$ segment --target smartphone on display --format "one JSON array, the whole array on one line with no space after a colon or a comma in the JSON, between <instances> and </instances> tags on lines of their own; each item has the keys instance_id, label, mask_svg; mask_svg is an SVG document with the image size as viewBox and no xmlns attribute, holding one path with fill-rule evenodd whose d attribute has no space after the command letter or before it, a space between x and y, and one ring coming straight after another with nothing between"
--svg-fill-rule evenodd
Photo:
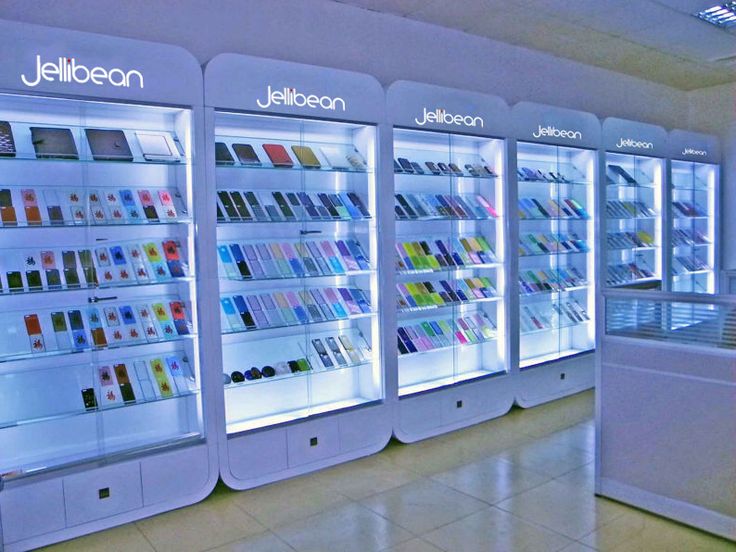
<instances>
[{"instance_id":1,"label":"smartphone on display","mask_svg":"<svg viewBox=\"0 0 736 552\"><path fill-rule=\"evenodd\" d=\"M406 158L400 157L399 159L398 157L398 162L402 170L402 172L410 173L414 173L415 171L413 166L411 162Z\"/></svg>"}]
</instances>

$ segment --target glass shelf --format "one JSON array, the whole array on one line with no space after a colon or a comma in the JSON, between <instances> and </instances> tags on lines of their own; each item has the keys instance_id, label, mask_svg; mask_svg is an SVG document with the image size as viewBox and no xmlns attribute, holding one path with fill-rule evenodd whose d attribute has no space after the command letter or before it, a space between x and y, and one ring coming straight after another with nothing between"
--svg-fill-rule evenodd
<instances>
[{"instance_id":1,"label":"glass shelf","mask_svg":"<svg viewBox=\"0 0 736 552\"><path fill-rule=\"evenodd\" d=\"M342 223L367 223L373 221L372 217L365 217L360 219L346 218L324 219L312 219L268 220L218 220L218 226L241 225L270 224L309 224Z\"/></svg>"},{"instance_id":2,"label":"glass shelf","mask_svg":"<svg viewBox=\"0 0 736 552\"><path fill-rule=\"evenodd\" d=\"M74 354L90 352L97 352L109 350L134 349L164 343L168 343L188 341L194 341L198 336L193 333L182 335L178 335L169 339L161 338L144 341L129 343L124 343L102 347L87 347L76 349L58 349L49 351L34 353L22 353L0 356L0 364L14 361L36 359L64 356Z\"/></svg>"},{"instance_id":3,"label":"glass shelf","mask_svg":"<svg viewBox=\"0 0 736 552\"><path fill-rule=\"evenodd\" d=\"M88 224L76 223L72 222L60 224L43 223L41 224L29 224L25 223L19 224L9 224L0 222L0 228L5 229L29 229L34 228L38 229L57 228L90 228L113 227L124 227L128 226L132 227L161 226L184 225L189 225L193 222L191 218L180 218L173 220L161 220L157 221L143 220L139 222L100 223Z\"/></svg>"},{"instance_id":4,"label":"glass shelf","mask_svg":"<svg viewBox=\"0 0 736 552\"><path fill-rule=\"evenodd\" d=\"M645 189L653 189L659 186L653 182L648 182L640 183L642 182L632 183L615 183L608 182L606 187L617 188Z\"/></svg>"},{"instance_id":5,"label":"glass shelf","mask_svg":"<svg viewBox=\"0 0 736 552\"><path fill-rule=\"evenodd\" d=\"M370 318L377 316L377 312L367 312L369 313L354 314L339 318L320 320L312 320L308 322L299 322L292 324L288 324L265 327L259 327L250 329L222 330L222 335L231 335L260 333L265 333L271 330L280 330L286 328L297 328L307 326L313 326L324 325L332 323L338 323Z\"/></svg>"},{"instance_id":6,"label":"glass shelf","mask_svg":"<svg viewBox=\"0 0 736 552\"><path fill-rule=\"evenodd\" d=\"M179 161L170 161L146 160L142 158L135 158L129 161L124 160L83 158L77 159L36 157L35 154L25 153L17 154L13 157L0 156L0 163L15 162L27 162L32 161L44 163L52 163L75 164L86 165L84 164L105 165L132 166L143 166L162 165L172 167L186 167L190 160L181 156Z\"/></svg>"},{"instance_id":7,"label":"glass shelf","mask_svg":"<svg viewBox=\"0 0 736 552\"><path fill-rule=\"evenodd\" d=\"M271 377L263 377L256 379L239 382L232 382L224 385L226 390L231 390L251 386L282 382L285 380L289 380L311 376L347 371L366 366L368 366L372 363L372 359L368 359L357 363L351 363L333 368L315 367L315 363L310 361L312 368L308 370L299 371L288 374L277 374Z\"/></svg>"},{"instance_id":8,"label":"glass shelf","mask_svg":"<svg viewBox=\"0 0 736 552\"><path fill-rule=\"evenodd\" d=\"M231 170L236 169L254 171L274 171L288 173L302 173L325 174L335 173L346 174L372 174L374 170L370 169L363 170L344 168L323 167L317 168L308 168L295 166L290 167L267 165L260 165L227 164L217 163L217 169L222 169Z\"/></svg>"},{"instance_id":9,"label":"glass shelf","mask_svg":"<svg viewBox=\"0 0 736 552\"><path fill-rule=\"evenodd\" d=\"M445 178L443 179L451 178L455 179L459 178L463 178L481 180L494 180L500 177L496 175L481 176L468 174L444 173L437 174L433 173L411 173L394 171L394 174L400 176L424 177Z\"/></svg>"},{"instance_id":10,"label":"glass shelf","mask_svg":"<svg viewBox=\"0 0 736 552\"><path fill-rule=\"evenodd\" d=\"M529 368L544 363L558 360L584 353L590 351L590 349L584 349L569 348L553 353L545 354L521 360L520 363L520 368L523 369Z\"/></svg>"},{"instance_id":11,"label":"glass shelf","mask_svg":"<svg viewBox=\"0 0 736 552\"><path fill-rule=\"evenodd\" d=\"M528 300L532 303L534 299L545 299L553 295L556 295L572 293L589 289L590 285L586 283L586 285L575 286L563 289L556 290L540 291L533 293L522 292L520 295L521 300Z\"/></svg>"},{"instance_id":12,"label":"glass shelf","mask_svg":"<svg viewBox=\"0 0 736 552\"><path fill-rule=\"evenodd\" d=\"M545 252L537 253L520 253L519 257L523 258L544 257L560 255L564 255L587 254L591 251L568 251L562 250L564 251Z\"/></svg>"},{"instance_id":13,"label":"glass shelf","mask_svg":"<svg viewBox=\"0 0 736 552\"><path fill-rule=\"evenodd\" d=\"M436 269L413 269L397 270L396 273L401 276L437 273L450 273L474 270L478 269L480 270L495 269L503 267L503 262L495 262L493 263L470 264L462 266L453 266L443 267Z\"/></svg>"},{"instance_id":14,"label":"glass shelf","mask_svg":"<svg viewBox=\"0 0 736 552\"><path fill-rule=\"evenodd\" d=\"M347 278L365 276L374 276L377 272L374 270L361 270L359 271L347 271L343 273L338 273L315 275L304 275L300 276L296 275L290 276L284 276L265 278L232 278L220 276L220 280L225 280L239 282L264 282L290 280L315 280L323 278Z\"/></svg>"},{"instance_id":15,"label":"glass shelf","mask_svg":"<svg viewBox=\"0 0 736 552\"><path fill-rule=\"evenodd\" d=\"M437 304L412 307L402 307L396 311L400 314L413 313L453 307L457 307L465 305L470 305L483 303L500 301L503 298L496 296L493 297L477 298L467 301L463 301L447 303L440 305Z\"/></svg>"},{"instance_id":16,"label":"glass shelf","mask_svg":"<svg viewBox=\"0 0 736 552\"><path fill-rule=\"evenodd\" d=\"M463 343L456 340L451 345L429 349L423 351L411 352L404 354L399 354L399 360L406 358L412 358L445 351L458 350L477 346L496 341L496 335L495 337L480 340L470 343Z\"/></svg>"},{"instance_id":17,"label":"glass shelf","mask_svg":"<svg viewBox=\"0 0 736 552\"><path fill-rule=\"evenodd\" d=\"M89 285L82 285L78 287L62 287L58 289L36 289L32 290L28 289L13 291L3 288L0 292L0 297L5 296L15 296L32 295L48 293L73 292L79 292L88 293L97 290L104 290L125 289L184 283L191 283L195 281L195 277L181 277L177 278L171 278L164 280L160 280L145 282L133 282L126 284L111 284Z\"/></svg>"},{"instance_id":18,"label":"glass shelf","mask_svg":"<svg viewBox=\"0 0 736 552\"><path fill-rule=\"evenodd\" d=\"M160 397L153 399L135 400L137 401L105 406L87 410L77 410L55 414L50 416L44 416L9 422L0 421L0 430L7 428L23 426L75 418L79 416L88 416L98 414L101 412L108 412L124 408L130 408L150 404L196 396L200 394L200 390L196 389L185 392L180 392L170 397Z\"/></svg>"},{"instance_id":19,"label":"glass shelf","mask_svg":"<svg viewBox=\"0 0 736 552\"><path fill-rule=\"evenodd\" d=\"M232 434L250 431L265 427L269 427L284 424L309 417L331 412L336 412L370 404L377 401L370 397L358 397L356 398L330 401L319 403L314 403L308 407L288 409L275 414L248 418L232 421L228 426L228 433Z\"/></svg>"},{"instance_id":20,"label":"glass shelf","mask_svg":"<svg viewBox=\"0 0 736 552\"><path fill-rule=\"evenodd\" d=\"M592 321L588 319L587 321L579 322L574 324L570 323L548 327L531 330L526 330L520 332L522 337L543 333L550 332L562 331L573 328L580 327L590 324Z\"/></svg>"},{"instance_id":21,"label":"glass shelf","mask_svg":"<svg viewBox=\"0 0 736 552\"><path fill-rule=\"evenodd\" d=\"M543 180L528 180L519 178L517 183L526 185L529 184L539 184L547 186L582 186L584 187L593 186L592 182L586 181L580 181L558 182Z\"/></svg>"},{"instance_id":22,"label":"glass shelf","mask_svg":"<svg viewBox=\"0 0 736 552\"><path fill-rule=\"evenodd\" d=\"M492 221L500 219L500 217L487 217L483 218L479 217L466 217L468 218L451 217L433 216L409 218L399 218L397 215L396 220L398 222L422 222L445 221L455 222L476 221Z\"/></svg>"}]
</instances>

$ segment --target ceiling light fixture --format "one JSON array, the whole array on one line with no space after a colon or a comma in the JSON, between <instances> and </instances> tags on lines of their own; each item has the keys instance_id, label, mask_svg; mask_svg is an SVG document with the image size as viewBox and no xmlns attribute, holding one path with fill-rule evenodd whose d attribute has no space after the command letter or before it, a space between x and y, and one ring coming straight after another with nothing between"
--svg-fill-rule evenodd
<instances>
[{"instance_id":1,"label":"ceiling light fixture","mask_svg":"<svg viewBox=\"0 0 736 552\"><path fill-rule=\"evenodd\" d=\"M719 5L714 6L694 14L695 17L719 27L724 28L728 28L736 25L736 1L730 1Z\"/></svg>"}]
</instances>

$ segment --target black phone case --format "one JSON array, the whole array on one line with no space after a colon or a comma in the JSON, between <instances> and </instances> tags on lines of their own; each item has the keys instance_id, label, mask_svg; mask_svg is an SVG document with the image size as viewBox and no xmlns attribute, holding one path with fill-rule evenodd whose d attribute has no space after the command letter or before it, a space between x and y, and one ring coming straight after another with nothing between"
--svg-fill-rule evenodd
<instances>
[{"instance_id":1,"label":"black phone case","mask_svg":"<svg viewBox=\"0 0 736 552\"><path fill-rule=\"evenodd\" d=\"M32 141L37 158L42 159L79 159L76 145L71 130L67 128L30 127Z\"/></svg>"},{"instance_id":2,"label":"black phone case","mask_svg":"<svg viewBox=\"0 0 736 552\"><path fill-rule=\"evenodd\" d=\"M123 130L91 129L84 129L89 145L94 160L133 161L133 156Z\"/></svg>"},{"instance_id":3,"label":"black phone case","mask_svg":"<svg viewBox=\"0 0 736 552\"><path fill-rule=\"evenodd\" d=\"M215 146L216 164L221 165L234 165L235 161L229 150L227 146L224 142L216 142Z\"/></svg>"},{"instance_id":4,"label":"black phone case","mask_svg":"<svg viewBox=\"0 0 736 552\"><path fill-rule=\"evenodd\" d=\"M87 388L81 390L84 405L87 410L96 410L98 406L97 403L94 390L93 388Z\"/></svg>"}]
</instances>

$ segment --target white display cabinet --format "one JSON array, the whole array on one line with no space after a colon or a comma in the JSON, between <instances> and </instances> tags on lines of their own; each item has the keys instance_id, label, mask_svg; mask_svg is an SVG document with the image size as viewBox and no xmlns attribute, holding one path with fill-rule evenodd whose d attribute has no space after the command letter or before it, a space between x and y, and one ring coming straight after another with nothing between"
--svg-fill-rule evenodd
<instances>
[{"instance_id":1,"label":"white display cabinet","mask_svg":"<svg viewBox=\"0 0 736 552\"><path fill-rule=\"evenodd\" d=\"M515 365L519 367L516 400L522 406L532 406L592 387L594 369L592 352L595 347L595 291L598 159L601 132L599 120L591 114L521 101L511 110L516 140L510 171L512 190L508 201L516 207L512 221L512 239L515 243L515 329Z\"/></svg>"},{"instance_id":2,"label":"white display cabinet","mask_svg":"<svg viewBox=\"0 0 736 552\"><path fill-rule=\"evenodd\" d=\"M381 359L378 265L379 184L378 125L384 118L384 95L378 83L365 75L235 55L220 55L208 64L205 71L209 154L211 227L217 231L209 254L218 255L212 289L219 297L221 347L221 476L229 486L239 489L252 487L380 451L391 436Z\"/></svg>"},{"instance_id":3,"label":"white display cabinet","mask_svg":"<svg viewBox=\"0 0 736 552\"><path fill-rule=\"evenodd\" d=\"M513 402L513 388L509 368L507 333L508 247L506 240L507 211L506 192L506 140L509 112L505 102L495 97L399 80L388 89L388 111L393 128L394 212L393 236L385 255L387 259L386 294L394 299L394 304L386 302L386 310L395 309L395 325L387 345L394 354L386 355L397 376L396 388L399 399L394 416L394 435L405 443L415 441L506 414Z\"/></svg>"},{"instance_id":4,"label":"white display cabinet","mask_svg":"<svg viewBox=\"0 0 736 552\"><path fill-rule=\"evenodd\" d=\"M195 244L198 193L205 180L192 158L200 148L201 72L195 60L182 50L167 46L2 22L2 52L12 52L0 81L0 302L3 311L0 333L0 461L0 516L5 550L25 550L194 503L209 494L217 478L215 432L210 432L200 354L200 323L196 282L199 267Z\"/></svg>"},{"instance_id":5,"label":"white display cabinet","mask_svg":"<svg viewBox=\"0 0 736 552\"><path fill-rule=\"evenodd\" d=\"M663 203L665 188L667 145L667 131L661 127L609 117L603 122L602 129L603 140L601 170L602 203L600 207L601 218L601 263L600 286L607 287L662 288L664 234L662 221L665 210Z\"/></svg>"},{"instance_id":6,"label":"white display cabinet","mask_svg":"<svg viewBox=\"0 0 736 552\"><path fill-rule=\"evenodd\" d=\"M601 352L598 371L596 413L596 493L736 541L736 488L733 484L736 467L736 418L734 414L734 388L736 384L736 300L731 296L651 291L607 290L605 294L605 322L600 320Z\"/></svg>"},{"instance_id":7,"label":"white display cabinet","mask_svg":"<svg viewBox=\"0 0 736 552\"><path fill-rule=\"evenodd\" d=\"M673 129L669 136L670 164L670 184L668 189L669 275L669 287L670 291L713 294L718 292L719 250L720 200L720 149L717 137Z\"/></svg>"}]
</instances>

